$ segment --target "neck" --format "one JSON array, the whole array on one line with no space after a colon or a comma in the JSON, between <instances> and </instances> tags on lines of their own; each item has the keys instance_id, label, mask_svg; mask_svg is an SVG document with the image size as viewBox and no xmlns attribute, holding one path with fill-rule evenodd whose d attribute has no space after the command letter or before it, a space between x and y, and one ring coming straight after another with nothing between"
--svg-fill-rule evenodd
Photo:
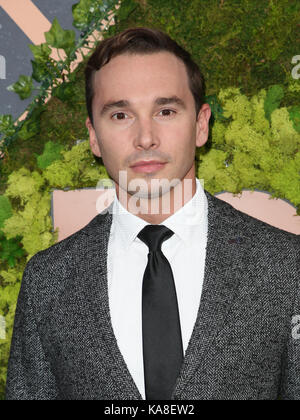
<instances>
[{"instance_id":1,"label":"neck","mask_svg":"<svg viewBox=\"0 0 300 420\"><path fill-rule=\"evenodd\" d=\"M191 178L186 178L178 183L176 186L170 188L170 190L161 196L154 198L142 198L135 196L133 196L124 190L120 189L119 185L116 185L116 192L118 199L124 208L129 212L139 217L148 223L155 225L161 224L163 222L179 210L195 196L197 188L196 179L195 176Z\"/></svg>"}]
</instances>

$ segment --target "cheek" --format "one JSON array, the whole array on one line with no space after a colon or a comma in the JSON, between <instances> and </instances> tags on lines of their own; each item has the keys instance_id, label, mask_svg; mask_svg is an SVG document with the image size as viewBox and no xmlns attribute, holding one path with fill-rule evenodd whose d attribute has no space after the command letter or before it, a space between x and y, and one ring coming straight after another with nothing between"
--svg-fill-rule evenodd
<instances>
[{"instance_id":1,"label":"cheek","mask_svg":"<svg viewBox=\"0 0 300 420\"><path fill-rule=\"evenodd\" d=\"M184 155L196 147L196 140L195 129L191 124L182 122L182 124L177 124L172 127L169 127L165 132L162 138L167 139L165 146L169 149L171 153L177 155L180 160L180 155L184 160Z\"/></svg>"},{"instance_id":2,"label":"cheek","mask_svg":"<svg viewBox=\"0 0 300 420\"><path fill-rule=\"evenodd\" d=\"M126 165L125 163L127 158L132 154L132 149L130 149L131 144L127 136L114 135L112 132L111 135L108 135L104 138L103 136L102 156L106 167L110 170L111 174L116 175L115 171L124 170Z\"/></svg>"}]
</instances>

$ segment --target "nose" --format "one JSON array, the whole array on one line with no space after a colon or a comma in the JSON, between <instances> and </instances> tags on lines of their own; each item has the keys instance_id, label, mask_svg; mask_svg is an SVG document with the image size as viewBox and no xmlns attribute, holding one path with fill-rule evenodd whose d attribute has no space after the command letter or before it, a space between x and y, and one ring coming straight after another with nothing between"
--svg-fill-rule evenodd
<instances>
[{"instance_id":1,"label":"nose","mask_svg":"<svg viewBox=\"0 0 300 420\"><path fill-rule=\"evenodd\" d=\"M137 126L137 131L135 141L135 147L137 148L144 149L157 148L159 145L159 139L154 127L154 122L152 118L144 117L143 119L139 119Z\"/></svg>"}]
</instances>

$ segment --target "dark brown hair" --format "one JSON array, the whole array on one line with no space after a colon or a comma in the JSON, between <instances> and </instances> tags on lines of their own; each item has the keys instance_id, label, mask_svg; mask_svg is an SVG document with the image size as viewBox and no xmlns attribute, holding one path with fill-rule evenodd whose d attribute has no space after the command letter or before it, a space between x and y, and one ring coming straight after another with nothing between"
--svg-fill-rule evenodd
<instances>
[{"instance_id":1,"label":"dark brown hair","mask_svg":"<svg viewBox=\"0 0 300 420\"><path fill-rule=\"evenodd\" d=\"M86 88L86 102L88 114L93 124L92 104L94 96L94 74L110 61L114 57L124 54L149 54L161 52L170 52L183 61L186 67L189 79L189 85L195 101L196 112L197 117L202 106L205 102L205 83L204 78L198 66L191 57L191 55L166 34L162 31L153 29L152 28L131 28L126 30L121 33L100 42L93 53L88 62L85 70Z\"/></svg>"}]
</instances>

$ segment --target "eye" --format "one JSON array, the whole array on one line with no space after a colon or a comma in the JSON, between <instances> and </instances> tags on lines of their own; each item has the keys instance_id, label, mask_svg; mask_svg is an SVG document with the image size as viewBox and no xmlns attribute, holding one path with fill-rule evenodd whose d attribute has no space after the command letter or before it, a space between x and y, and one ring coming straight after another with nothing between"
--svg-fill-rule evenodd
<instances>
[{"instance_id":1,"label":"eye","mask_svg":"<svg viewBox=\"0 0 300 420\"><path fill-rule=\"evenodd\" d=\"M168 117L173 115L171 114L176 114L176 111L169 109L165 109L159 112L161 113L159 114L163 113L163 115L161 116Z\"/></svg>"},{"instance_id":2,"label":"eye","mask_svg":"<svg viewBox=\"0 0 300 420\"><path fill-rule=\"evenodd\" d=\"M123 112L117 112L119 113L114 113L116 114L112 115L112 119L120 121L127 119L125 117L128 115Z\"/></svg>"}]
</instances>

